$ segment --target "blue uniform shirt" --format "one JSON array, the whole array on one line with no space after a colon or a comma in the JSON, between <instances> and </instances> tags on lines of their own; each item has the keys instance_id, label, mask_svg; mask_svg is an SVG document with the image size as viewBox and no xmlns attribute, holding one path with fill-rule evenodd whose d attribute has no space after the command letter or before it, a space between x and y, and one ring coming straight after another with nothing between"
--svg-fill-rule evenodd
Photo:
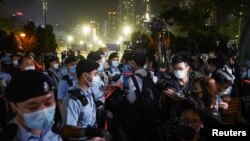
<instances>
[{"instance_id":1,"label":"blue uniform shirt","mask_svg":"<svg viewBox=\"0 0 250 141\"><path fill-rule=\"evenodd\" d=\"M85 128L89 125L93 127L96 127L96 109L94 101L92 94L92 90L90 89L87 90L89 91L85 91L81 86L77 84L74 89L80 89L81 94L85 96L87 98L88 104L85 106L84 107L80 101L81 100L75 100L71 98L70 97L71 94L67 94L63 101L62 121L62 125L69 125L76 126L80 127Z\"/></svg>"},{"instance_id":2,"label":"blue uniform shirt","mask_svg":"<svg viewBox=\"0 0 250 141\"><path fill-rule=\"evenodd\" d=\"M51 131L51 126L48 127L43 130L41 136L39 137L26 130L17 120L15 117L11 122L12 123L14 123L18 125L18 128L16 133L12 141L64 141L61 138L61 136Z\"/></svg>"},{"instance_id":3,"label":"blue uniform shirt","mask_svg":"<svg viewBox=\"0 0 250 141\"><path fill-rule=\"evenodd\" d=\"M71 86L69 86L66 80L62 79L59 81L57 89L57 99L59 100L63 100L64 96L65 97L69 90L73 89L77 82L77 79L69 74L67 75L69 75L69 79L72 81L73 85Z\"/></svg>"},{"instance_id":4,"label":"blue uniform shirt","mask_svg":"<svg viewBox=\"0 0 250 141\"><path fill-rule=\"evenodd\" d=\"M104 89L104 83L101 79L99 75L98 75L94 77L93 80L93 86L91 88L93 92L94 100L96 101L100 101L104 103L105 102ZM96 107L99 108L104 108L102 107Z\"/></svg>"},{"instance_id":5,"label":"blue uniform shirt","mask_svg":"<svg viewBox=\"0 0 250 141\"><path fill-rule=\"evenodd\" d=\"M10 82L12 78L10 74L0 71L0 79L5 80L3 81L7 84L6 85Z\"/></svg>"}]
</instances>

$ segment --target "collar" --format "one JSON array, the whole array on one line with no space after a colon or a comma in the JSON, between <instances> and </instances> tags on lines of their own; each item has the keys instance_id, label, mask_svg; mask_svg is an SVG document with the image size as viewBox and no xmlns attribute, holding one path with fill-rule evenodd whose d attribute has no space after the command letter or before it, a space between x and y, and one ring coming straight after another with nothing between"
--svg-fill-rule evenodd
<instances>
[{"instance_id":1,"label":"collar","mask_svg":"<svg viewBox=\"0 0 250 141\"><path fill-rule=\"evenodd\" d=\"M81 91L81 94L87 96L91 95L92 94L92 90L90 86L88 89L88 90L83 89L78 83L75 88L78 89L82 90Z\"/></svg>"},{"instance_id":2,"label":"collar","mask_svg":"<svg viewBox=\"0 0 250 141\"><path fill-rule=\"evenodd\" d=\"M145 69L142 68L137 70L136 69L135 74L141 74L143 76L147 76L147 73Z\"/></svg>"}]
</instances>

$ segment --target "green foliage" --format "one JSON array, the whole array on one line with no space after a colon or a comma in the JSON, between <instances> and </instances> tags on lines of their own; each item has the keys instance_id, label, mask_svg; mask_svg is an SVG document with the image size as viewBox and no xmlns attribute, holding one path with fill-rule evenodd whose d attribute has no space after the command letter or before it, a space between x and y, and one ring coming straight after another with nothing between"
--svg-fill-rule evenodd
<instances>
[{"instance_id":1,"label":"green foliage","mask_svg":"<svg viewBox=\"0 0 250 141\"><path fill-rule=\"evenodd\" d=\"M55 52L57 48L56 38L54 33L53 32L53 27L50 25L48 25L44 28L40 26L38 27L35 26L34 22L30 21L28 23L24 25L22 29L14 31L9 34L5 31L4 30L0 30L0 42L1 46L0 50L17 51L19 50L27 52L33 52L37 55L41 55L43 53L51 52ZM25 35L24 37L20 37L20 33L24 33Z\"/></svg>"},{"instance_id":2,"label":"green foliage","mask_svg":"<svg viewBox=\"0 0 250 141\"><path fill-rule=\"evenodd\" d=\"M176 36L175 42L179 40L189 46L195 51L203 50L204 51L214 49L215 51L218 47L217 41L225 42L227 40L235 39L239 32L239 25L243 29L245 19L249 16L250 6L250 2L243 0L193 0L165 0L168 5L166 6L161 15L170 26L174 27L173 29ZM182 46L178 43L174 43L174 46ZM186 43L182 41L187 40Z\"/></svg>"},{"instance_id":3,"label":"green foliage","mask_svg":"<svg viewBox=\"0 0 250 141\"><path fill-rule=\"evenodd\" d=\"M54 35L53 31L53 27L50 25L48 25L44 28L43 28L40 26L37 28L36 33L37 40L38 44L33 50L36 54L51 52L55 52L57 48L55 33Z\"/></svg>"}]
</instances>

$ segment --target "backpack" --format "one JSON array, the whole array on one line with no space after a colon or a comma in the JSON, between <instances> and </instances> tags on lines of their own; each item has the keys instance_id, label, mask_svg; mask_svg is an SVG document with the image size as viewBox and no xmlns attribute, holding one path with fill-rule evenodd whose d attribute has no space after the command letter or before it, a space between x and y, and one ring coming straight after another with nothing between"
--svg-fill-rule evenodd
<instances>
[{"instance_id":1,"label":"backpack","mask_svg":"<svg viewBox=\"0 0 250 141\"><path fill-rule=\"evenodd\" d=\"M135 92L137 97L136 101L135 103L140 117L150 119L157 117L158 111L159 110L158 103L159 93L155 83L154 84L152 77L151 79L151 74L148 70L147 72L147 76L145 77L144 77L140 74L136 74L131 76L131 78L136 88ZM135 75L142 79L142 91L140 91L138 83L135 77Z\"/></svg>"}]
</instances>

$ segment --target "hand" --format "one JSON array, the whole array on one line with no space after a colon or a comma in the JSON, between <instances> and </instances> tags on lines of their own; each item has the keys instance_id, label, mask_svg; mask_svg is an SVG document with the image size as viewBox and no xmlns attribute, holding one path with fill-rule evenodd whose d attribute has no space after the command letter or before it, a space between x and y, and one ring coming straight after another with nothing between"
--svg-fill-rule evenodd
<instances>
[{"instance_id":1,"label":"hand","mask_svg":"<svg viewBox=\"0 0 250 141\"><path fill-rule=\"evenodd\" d=\"M99 128L94 128L90 126L89 125L86 129L85 134L87 137L100 137L105 139L109 139L109 132L106 130Z\"/></svg>"},{"instance_id":2,"label":"hand","mask_svg":"<svg viewBox=\"0 0 250 141\"><path fill-rule=\"evenodd\" d=\"M122 74L115 74L112 78L112 80L116 82L117 81L120 79L121 75Z\"/></svg>"},{"instance_id":3,"label":"hand","mask_svg":"<svg viewBox=\"0 0 250 141\"><path fill-rule=\"evenodd\" d=\"M163 90L163 93L173 100L175 100L179 99L177 95L175 90L171 88L167 88L166 90Z\"/></svg>"},{"instance_id":4,"label":"hand","mask_svg":"<svg viewBox=\"0 0 250 141\"><path fill-rule=\"evenodd\" d=\"M225 110L228 108L228 103L224 102L220 102L219 104L219 108L221 108Z\"/></svg>"}]
</instances>

